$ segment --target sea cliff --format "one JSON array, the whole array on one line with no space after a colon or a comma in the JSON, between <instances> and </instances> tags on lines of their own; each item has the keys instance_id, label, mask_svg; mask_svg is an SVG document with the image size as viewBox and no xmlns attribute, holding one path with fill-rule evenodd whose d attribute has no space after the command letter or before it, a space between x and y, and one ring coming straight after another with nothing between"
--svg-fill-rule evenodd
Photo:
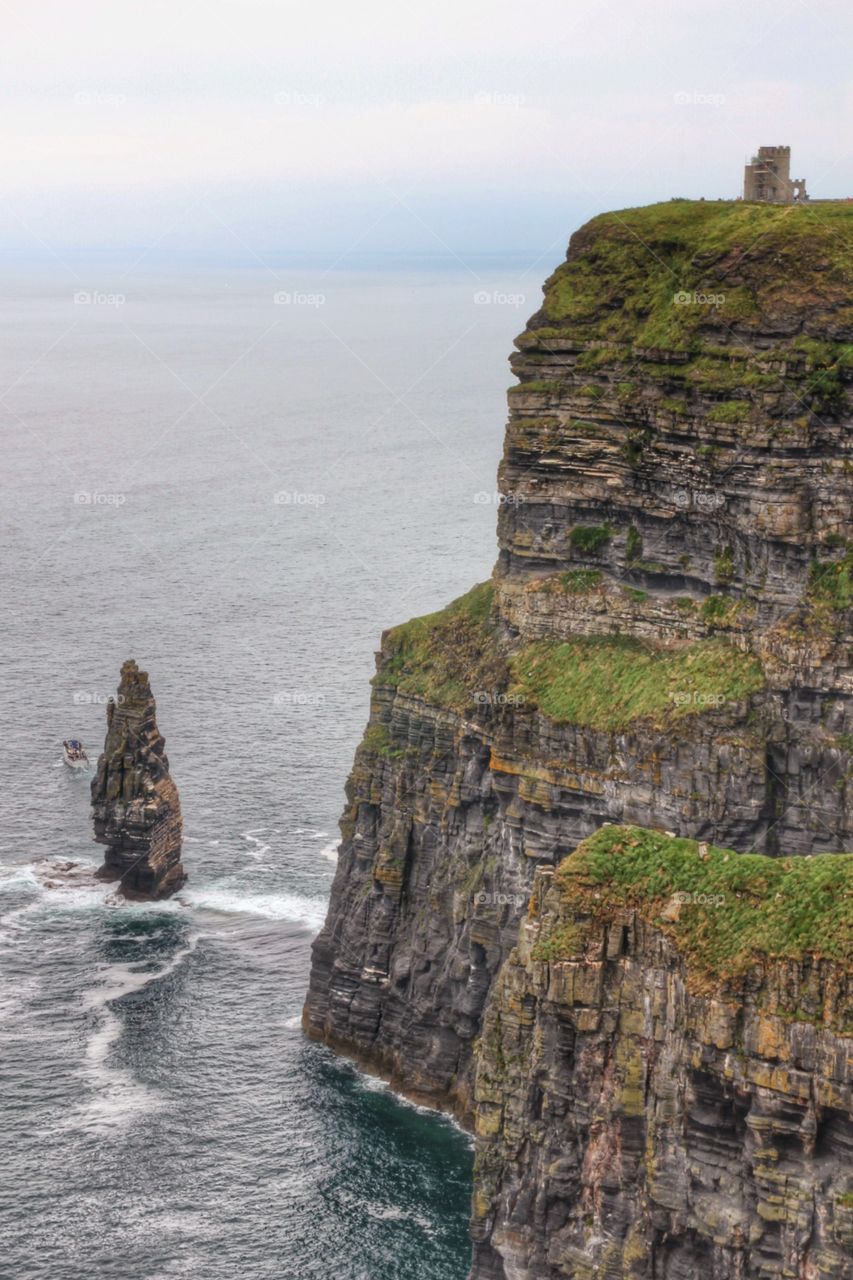
<instances>
[{"instance_id":1,"label":"sea cliff","mask_svg":"<svg viewBox=\"0 0 853 1280\"><path fill-rule=\"evenodd\" d=\"M853 207L810 209L679 201L596 218L573 236L566 261L545 284L543 305L517 341L503 460L500 465L499 558L492 578L440 612L396 627L383 635L367 728L348 783L338 867L326 923L315 944L304 1027L417 1097L451 1109L487 1143L475 1188L475 1278L689 1276L707 1255L682 1242L704 1230L674 1181L672 1221L641 1215L635 1166L614 1174L632 1208L588 1222L583 1151L562 1155L565 1187L557 1217L534 1209L541 1163L521 1151L546 1094L525 1075L532 1049L513 1078L491 1072L484 1048L515 988L539 1049L562 1016L538 961L525 949L531 907L558 866L605 823L628 824L782 861L851 848L851 639L853 442L848 394L853 377ZM607 974L584 998L613 1013L612 1052L636 1052L620 1034L622 990L626 1026L663 978L692 991L694 959L655 925L660 902L642 883L625 909L630 951L611 958L630 975ZM667 1058L684 1077L666 1143L684 1164L689 1064L706 1053L701 1008L677 988L633 1035L654 1046L665 1024L679 1040ZM721 1261L714 1276L847 1276L832 1232L805 1256L812 1270L785 1270L797 1252L758 1244L750 1208L738 1272ZM849 1135L850 1097L828 1073L828 1051L802 1059L810 1093L835 1090L836 1134ZM586 1125L592 1096L606 1085L600 1063L578 1087L587 1099L567 1124ZM592 984L597 942L590 933L575 967ZM735 1089L716 1059L706 1064L710 1093ZM537 1142L557 1148L564 1138L538 1117ZM570 1252L553 1254L551 1236L574 1231ZM824 963L819 948L789 961L811 969ZM825 1021L826 1001L814 1000L804 1020ZM778 984L784 977L762 970L743 982ZM725 998L748 1021L744 991ZM815 1204L829 1192L815 1174Z\"/></svg>"}]
</instances>

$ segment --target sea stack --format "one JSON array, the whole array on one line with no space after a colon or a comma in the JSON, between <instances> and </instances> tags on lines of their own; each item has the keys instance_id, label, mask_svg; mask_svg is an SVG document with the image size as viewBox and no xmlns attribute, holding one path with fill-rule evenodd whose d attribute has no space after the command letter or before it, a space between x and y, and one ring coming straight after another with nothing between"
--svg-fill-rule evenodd
<instances>
[{"instance_id":1,"label":"sea stack","mask_svg":"<svg viewBox=\"0 0 853 1280\"><path fill-rule=\"evenodd\" d=\"M92 787L95 840L108 846L100 878L118 881L120 890L129 897L160 898L175 892L187 878L180 860L182 824L179 794L169 771L164 739L156 724L156 707L147 672L140 671L134 660L123 663L117 697L107 704L107 734Z\"/></svg>"}]
</instances>

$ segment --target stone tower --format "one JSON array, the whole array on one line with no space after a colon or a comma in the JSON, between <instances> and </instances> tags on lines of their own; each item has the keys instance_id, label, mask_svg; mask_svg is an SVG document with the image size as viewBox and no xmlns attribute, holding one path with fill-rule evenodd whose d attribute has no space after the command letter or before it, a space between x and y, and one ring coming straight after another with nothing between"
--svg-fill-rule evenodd
<instances>
[{"instance_id":1,"label":"stone tower","mask_svg":"<svg viewBox=\"0 0 853 1280\"><path fill-rule=\"evenodd\" d=\"M787 204L808 200L805 179L790 179L790 146L761 146L745 169L743 198L748 201L754 201Z\"/></svg>"}]
</instances>

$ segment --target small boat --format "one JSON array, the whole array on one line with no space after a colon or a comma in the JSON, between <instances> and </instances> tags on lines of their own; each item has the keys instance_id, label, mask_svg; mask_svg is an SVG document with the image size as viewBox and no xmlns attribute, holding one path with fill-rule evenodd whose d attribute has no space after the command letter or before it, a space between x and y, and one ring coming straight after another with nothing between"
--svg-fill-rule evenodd
<instances>
[{"instance_id":1,"label":"small boat","mask_svg":"<svg viewBox=\"0 0 853 1280\"><path fill-rule=\"evenodd\" d=\"M63 752L65 764L74 769L86 768L89 764L89 758L81 742L76 739L63 740Z\"/></svg>"}]
</instances>

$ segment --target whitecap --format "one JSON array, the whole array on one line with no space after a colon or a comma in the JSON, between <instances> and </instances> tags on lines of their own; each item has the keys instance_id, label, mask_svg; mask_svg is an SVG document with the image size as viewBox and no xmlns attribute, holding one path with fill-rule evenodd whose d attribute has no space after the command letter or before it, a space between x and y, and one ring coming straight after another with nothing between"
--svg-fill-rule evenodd
<instances>
[{"instance_id":1,"label":"whitecap","mask_svg":"<svg viewBox=\"0 0 853 1280\"><path fill-rule=\"evenodd\" d=\"M24 889L38 889L42 887L32 864L13 866L0 866L0 892L6 892Z\"/></svg>"},{"instance_id":2,"label":"whitecap","mask_svg":"<svg viewBox=\"0 0 853 1280\"><path fill-rule=\"evenodd\" d=\"M256 916L267 919L281 919L301 924L314 931L319 930L325 919L327 904L324 899L283 892L257 893L247 893L231 885L218 887L213 885L208 887L191 887L183 889L181 898L195 908L227 914L240 914Z\"/></svg>"},{"instance_id":3,"label":"whitecap","mask_svg":"<svg viewBox=\"0 0 853 1280\"><path fill-rule=\"evenodd\" d=\"M59 1124L64 1128L98 1132L125 1127L139 1117L164 1108L168 1101L163 1095L140 1082L129 1068L110 1062L112 1052L124 1029L122 1020L111 1006L114 1002L160 981L175 970L194 950L202 934L196 934L164 963L152 970L143 964L113 964L100 966L98 973L100 981L81 996L81 1009L95 1014L95 1025L86 1042L82 1070L83 1077L91 1089L91 1096Z\"/></svg>"},{"instance_id":4,"label":"whitecap","mask_svg":"<svg viewBox=\"0 0 853 1280\"><path fill-rule=\"evenodd\" d=\"M252 858L259 859L270 850L270 845L257 838L257 836L268 829L264 827L260 827L248 830L242 833L244 839L256 847L245 850Z\"/></svg>"},{"instance_id":5,"label":"whitecap","mask_svg":"<svg viewBox=\"0 0 853 1280\"><path fill-rule=\"evenodd\" d=\"M338 859L338 853L340 842L339 840L335 840L323 847L320 851L320 856L325 858L336 865Z\"/></svg>"}]
</instances>

